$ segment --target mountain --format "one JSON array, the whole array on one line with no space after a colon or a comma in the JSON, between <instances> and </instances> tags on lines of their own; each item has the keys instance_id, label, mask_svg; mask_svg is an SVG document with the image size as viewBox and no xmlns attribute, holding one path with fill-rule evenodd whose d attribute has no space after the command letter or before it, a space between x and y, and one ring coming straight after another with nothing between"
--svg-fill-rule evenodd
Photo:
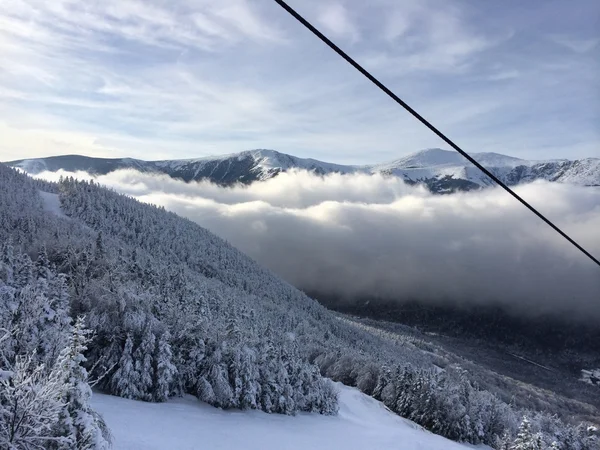
<instances>
[{"instance_id":1,"label":"mountain","mask_svg":"<svg viewBox=\"0 0 600 450\"><path fill-rule=\"evenodd\" d=\"M205 180L228 186L239 182L245 184L268 179L291 169L301 169L322 175L330 173L379 173L400 177L409 183L424 183L435 193L441 193L475 189L492 185L492 181L456 152L439 149L427 149L387 163L361 166L342 165L295 157L272 150L261 149L226 155L183 160L146 161L127 158L116 159L94 158L72 155L11 161L7 165L20 168L31 174L36 174L45 171L85 171L92 174L103 175L119 169L134 169L146 172L162 173L187 182ZM531 161L494 153L472 153L473 157L508 185L514 185L539 179L588 186L600 186L600 158L590 158L575 160Z\"/></svg>"},{"instance_id":2,"label":"mountain","mask_svg":"<svg viewBox=\"0 0 600 450\"><path fill-rule=\"evenodd\" d=\"M542 440L546 448L561 435L584 450L597 448L586 426L572 424L574 416L598 417L594 406L497 374L412 335L385 332L330 311L207 230L164 209L145 204L92 183L68 178L56 184L34 179L0 164L0 411L0 448L30 448L29 442L51 443L60 438L68 448L107 448L106 426L93 410L88 375L99 392L146 402L164 402L174 396L190 395L221 409L251 409L286 415L306 412L336 415L340 399L330 379L352 386L382 402L388 409L432 431L453 440L504 448L519 435ZM81 439L102 440L102 445L84 446ZM527 433L517 427L525 415L532 419L523 420Z\"/></svg>"},{"instance_id":3,"label":"mountain","mask_svg":"<svg viewBox=\"0 0 600 450\"><path fill-rule=\"evenodd\" d=\"M146 161L127 158L116 159L96 158L77 155L69 155L12 161L5 164L20 168L31 174L37 174L44 171L56 172L62 170L73 172L78 171L84 171L96 175L104 175L120 169L133 169L145 172L163 173L186 182L206 179L222 185L231 185L239 182L247 184L256 181L265 180L273 177L280 173L294 168L307 170L319 174L336 173L348 173L359 170L355 167L327 163L311 159L299 158L271 150L253 150L234 154L181 160Z\"/></svg>"},{"instance_id":4,"label":"mountain","mask_svg":"<svg viewBox=\"0 0 600 450\"><path fill-rule=\"evenodd\" d=\"M427 149L388 163L370 167L370 171L399 176L411 183L422 182L429 186L432 191L439 192L476 189L494 184L487 176L456 152L439 149ZM472 153L472 157L508 185L515 185L540 179L555 182L562 182L586 186L593 185L600 185L600 158L590 158L579 160L563 160L531 161L494 153Z\"/></svg>"}]
</instances>

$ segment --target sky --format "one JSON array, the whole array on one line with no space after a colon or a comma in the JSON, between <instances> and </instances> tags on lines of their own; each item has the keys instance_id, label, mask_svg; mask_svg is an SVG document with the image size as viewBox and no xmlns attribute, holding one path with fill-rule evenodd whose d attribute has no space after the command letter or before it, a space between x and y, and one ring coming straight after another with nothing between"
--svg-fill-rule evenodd
<instances>
[{"instance_id":1,"label":"sky","mask_svg":"<svg viewBox=\"0 0 600 450\"><path fill-rule=\"evenodd\" d=\"M391 160L427 147L448 147L361 76L271 0L107 0L103 1L45 0L0 0L0 161L64 154L151 159L191 158L262 148L344 164L364 164ZM530 159L600 157L600 3L596 0L547 0L484 2L473 0L289 0L290 4L468 152L497 152Z\"/></svg>"}]
</instances>

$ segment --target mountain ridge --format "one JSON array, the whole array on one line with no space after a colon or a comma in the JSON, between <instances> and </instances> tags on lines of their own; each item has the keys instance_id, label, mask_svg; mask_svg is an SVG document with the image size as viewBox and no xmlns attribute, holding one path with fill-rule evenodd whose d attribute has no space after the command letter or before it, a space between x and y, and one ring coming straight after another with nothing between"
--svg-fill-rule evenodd
<instances>
[{"instance_id":1,"label":"mountain ridge","mask_svg":"<svg viewBox=\"0 0 600 450\"><path fill-rule=\"evenodd\" d=\"M431 147L386 163L366 165L346 165L331 163L309 158L302 158L268 149L259 149L224 155L188 159L148 161L131 158L98 158L79 155L65 155L42 158L23 159L5 162L10 166L19 168L31 174L37 174L44 171L85 171L95 175L104 175L120 169L129 169L164 174L186 182L207 180L227 187L237 183L247 184L272 178L283 172L295 169L304 170L320 175L334 173L349 174L356 173L379 174L396 176L411 184L425 184L432 192L441 193L472 190L493 185L493 181L456 152ZM472 153L473 157L506 184L515 185L542 179L553 182L561 182L586 186L600 186L600 158L533 160L526 160L496 153Z\"/></svg>"}]
</instances>

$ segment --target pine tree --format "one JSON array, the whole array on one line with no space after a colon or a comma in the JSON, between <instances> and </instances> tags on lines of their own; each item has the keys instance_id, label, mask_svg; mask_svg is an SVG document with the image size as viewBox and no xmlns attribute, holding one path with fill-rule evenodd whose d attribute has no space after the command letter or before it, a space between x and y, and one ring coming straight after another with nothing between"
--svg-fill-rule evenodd
<instances>
[{"instance_id":1,"label":"pine tree","mask_svg":"<svg viewBox=\"0 0 600 450\"><path fill-rule=\"evenodd\" d=\"M269 334L268 332L260 348L259 363L259 402L262 410L269 413L274 412L275 405L278 394L278 388L276 384L275 373L276 363L277 365L275 350Z\"/></svg>"},{"instance_id":2,"label":"pine tree","mask_svg":"<svg viewBox=\"0 0 600 450\"><path fill-rule=\"evenodd\" d=\"M139 375L134 366L133 353L133 340L130 334L128 334L122 354L118 364L118 368L112 377L111 382L112 390L115 394L125 398L133 399L137 399L141 398L141 394L139 390Z\"/></svg>"},{"instance_id":3,"label":"pine tree","mask_svg":"<svg viewBox=\"0 0 600 450\"><path fill-rule=\"evenodd\" d=\"M198 386L196 396L201 400L206 402L210 404L216 404L216 397L212 387L210 383L207 379L205 375L202 375L199 379L197 385Z\"/></svg>"},{"instance_id":4,"label":"pine tree","mask_svg":"<svg viewBox=\"0 0 600 450\"><path fill-rule=\"evenodd\" d=\"M384 366L380 371L378 379L372 395L377 400L382 400L383 389L390 383L391 379L391 372L388 367Z\"/></svg>"},{"instance_id":5,"label":"pine tree","mask_svg":"<svg viewBox=\"0 0 600 450\"><path fill-rule=\"evenodd\" d=\"M33 278L33 265L31 259L25 254L20 254L17 258L15 262L15 268L13 274L15 286L17 289L21 289L30 284Z\"/></svg>"},{"instance_id":6,"label":"pine tree","mask_svg":"<svg viewBox=\"0 0 600 450\"><path fill-rule=\"evenodd\" d=\"M155 354L156 344L156 339L149 324L147 324L141 341L134 353L133 357L135 370L138 375L138 388L141 398L147 401L151 401L153 399L153 395L152 391L154 383L155 376L153 360Z\"/></svg>"},{"instance_id":7,"label":"pine tree","mask_svg":"<svg viewBox=\"0 0 600 450\"><path fill-rule=\"evenodd\" d=\"M240 394L238 402L241 409L253 409L257 408L257 400L260 388L258 368L256 364L256 356L254 350L244 346L241 351L239 373L241 388Z\"/></svg>"},{"instance_id":8,"label":"pine tree","mask_svg":"<svg viewBox=\"0 0 600 450\"><path fill-rule=\"evenodd\" d=\"M43 279L47 280L49 276L49 269L50 265L47 254L46 246L44 244L38 253L38 257L35 264L35 278L39 280L39 279Z\"/></svg>"},{"instance_id":9,"label":"pine tree","mask_svg":"<svg viewBox=\"0 0 600 450\"><path fill-rule=\"evenodd\" d=\"M208 402L218 407L224 408L228 408L232 407L233 401L233 394L228 375L228 370L226 365L222 359L222 354L219 348L215 348L212 354L207 358L203 372L197 381L202 381L202 385L198 386L197 390L200 400ZM211 389L206 388L204 381L210 385Z\"/></svg>"},{"instance_id":10,"label":"pine tree","mask_svg":"<svg viewBox=\"0 0 600 450\"><path fill-rule=\"evenodd\" d=\"M542 450L539 440L539 436L538 436L533 433L531 423L527 417L523 417L523 419L519 427L516 438L512 445L511 450Z\"/></svg>"},{"instance_id":11,"label":"pine tree","mask_svg":"<svg viewBox=\"0 0 600 450\"><path fill-rule=\"evenodd\" d=\"M68 446L64 441L55 447L63 449L75 447L80 450L98 450L110 448L110 442L106 432L107 428L102 419L90 406L90 401L92 394L88 381L88 374L83 364L86 360L83 354L87 349L90 331L85 329L83 317L79 317L74 326L68 345L60 354L51 374L51 378L57 381L61 387L60 399L65 406L61 412L56 429L56 435L65 438L68 442Z\"/></svg>"},{"instance_id":12,"label":"pine tree","mask_svg":"<svg viewBox=\"0 0 600 450\"><path fill-rule=\"evenodd\" d=\"M171 347L169 343L170 333L167 331L160 336L156 350L155 363L154 400L160 402L167 400L171 393L171 389L174 378L177 371L176 367L172 364L172 354Z\"/></svg>"},{"instance_id":13,"label":"pine tree","mask_svg":"<svg viewBox=\"0 0 600 450\"><path fill-rule=\"evenodd\" d=\"M14 254L14 249L10 240L2 243L1 251L0 256L0 281L2 281L7 285L11 286L14 280L13 278L15 265Z\"/></svg>"}]
</instances>

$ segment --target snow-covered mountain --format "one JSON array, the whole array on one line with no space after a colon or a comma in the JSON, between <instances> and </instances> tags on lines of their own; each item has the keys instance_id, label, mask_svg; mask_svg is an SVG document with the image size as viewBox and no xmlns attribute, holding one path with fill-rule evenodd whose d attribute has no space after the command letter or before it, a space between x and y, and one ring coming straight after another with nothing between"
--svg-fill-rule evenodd
<instances>
[{"instance_id":1,"label":"snow-covered mountain","mask_svg":"<svg viewBox=\"0 0 600 450\"><path fill-rule=\"evenodd\" d=\"M44 158L11 161L5 164L14 167L18 167L31 174L36 174L46 171L56 172L62 169L69 172L84 171L92 174L103 175L121 169L134 169L146 172L164 173L174 178L181 179L187 182L208 179L218 184L229 185L240 182L246 184L256 181L269 179L280 173L294 168L307 170L319 174L325 174L333 172L344 173L354 172L359 169L355 167L327 163L311 159L305 159L285 154L272 150L259 149L226 155L179 160L146 161L127 158L117 159L95 158L77 155L68 155Z\"/></svg>"},{"instance_id":2,"label":"snow-covered mountain","mask_svg":"<svg viewBox=\"0 0 600 450\"><path fill-rule=\"evenodd\" d=\"M33 441L48 449L59 440L69 448L108 448L108 428L114 423L108 411L106 423L94 412L89 381L101 392L133 400L160 403L185 394L222 409L260 410L270 414L324 413L323 421L340 411L339 425L352 415L362 424L357 406L346 411L330 379L359 389L397 414L449 439L504 448L514 442L541 440L547 449L558 436L566 436L583 450L597 449L596 438L583 426L574 426L553 416L555 403L572 415L569 398L550 396L530 385L490 373L480 384L482 369L409 335L390 334L331 312L207 230L176 215L91 183L67 178L58 183L35 180L0 163L0 411L0 448L30 448ZM151 411L169 411L155 404L140 408L130 405L125 407L152 428L157 422ZM132 430L139 433L125 448L148 448L140 438L145 429ZM118 446L123 424L128 420L122 414L115 425ZM544 402L519 404L541 394ZM595 417L591 404L586 410L589 417Z\"/></svg>"},{"instance_id":3,"label":"snow-covered mountain","mask_svg":"<svg viewBox=\"0 0 600 450\"><path fill-rule=\"evenodd\" d=\"M421 151L387 163L361 166L342 165L301 158L271 150L259 149L234 154L182 160L145 161L128 158L116 159L96 158L74 155L11 161L8 165L20 168L33 175L44 171L86 171L93 174L106 174L119 169L134 169L142 171L162 173L187 182L207 179L222 185L231 185L239 182L247 184L261 180L266 180L291 169L304 169L318 174L339 173L381 173L400 177L410 183L424 183L434 192L449 192L475 189L493 184L491 180L456 152L434 148ZM590 158L575 160L565 160L531 161L494 153L472 153L473 157L507 184L514 185L539 179L582 185L600 185L600 158Z\"/></svg>"},{"instance_id":4,"label":"snow-covered mountain","mask_svg":"<svg viewBox=\"0 0 600 450\"><path fill-rule=\"evenodd\" d=\"M403 178L409 182L421 182L426 184L435 192L466 190L492 185L494 183L487 176L456 152L439 149L427 149L391 162L371 167L371 171L395 175ZM540 179L555 182L562 182L580 185L600 185L600 158L588 158L580 160L562 160L532 161L494 153L472 153L473 158L487 168L506 184L515 185Z\"/></svg>"}]
</instances>

